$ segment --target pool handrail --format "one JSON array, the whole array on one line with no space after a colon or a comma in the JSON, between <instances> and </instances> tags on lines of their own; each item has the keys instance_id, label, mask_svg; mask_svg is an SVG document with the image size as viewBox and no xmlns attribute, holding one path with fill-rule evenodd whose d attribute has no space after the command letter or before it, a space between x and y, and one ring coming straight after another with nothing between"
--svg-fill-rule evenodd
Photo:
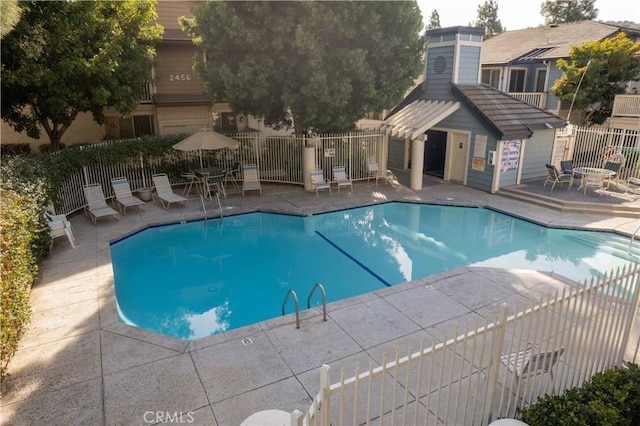
<instances>
[{"instance_id":1,"label":"pool handrail","mask_svg":"<svg viewBox=\"0 0 640 426\"><path fill-rule=\"evenodd\" d=\"M296 293L293 289L289 289L289 290L286 295L282 306L282 314L284 317L285 313L285 307L287 302L290 295L293 295L295 308L296 322L296 329L300 329L299 307L299 305L298 298Z\"/></svg>"},{"instance_id":2,"label":"pool handrail","mask_svg":"<svg viewBox=\"0 0 640 426\"><path fill-rule=\"evenodd\" d=\"M323 321L327 321L326 300L326 293L324 287L321 283L317 282L312 289L308 297L307 302L307 309L310 309L310 302L312 297L314 293L317 288L321 288L320 289L322 295L323 317Z\"/></svg>"}]
</instances>

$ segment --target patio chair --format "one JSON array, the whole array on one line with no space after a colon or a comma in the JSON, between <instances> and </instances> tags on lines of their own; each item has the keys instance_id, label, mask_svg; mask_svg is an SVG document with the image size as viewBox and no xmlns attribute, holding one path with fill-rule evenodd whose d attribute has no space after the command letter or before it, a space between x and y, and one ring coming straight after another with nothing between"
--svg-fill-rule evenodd
<instances>
[{"instance_id":1,"label":"patio chair","mask_svg":"<svg viewBox=\"0 0 640 426\"><path fill-rule=\"evenodd\" d=\"M518 386L520 380L525 377L541 374L550 373L552 383L553 381L553 367L564 352L564 348L560 348L549 351L541 352L536 351L531 344L526 349L509 354L502 354L501 359L502 363L507 366L508 371L516 375L516 386Z\"/></svg>"},{"instance_id":2,"label":"patio chair","mask_svg":"<svg viewBox=\"0 0 640 426\"><path fill-rule=\"evenodd\" d=\"M640 195L640 178L636 177L629 177L627 181L625 187L625 194L630 191L636 195Z\"/></svg>"},{"instance_id":3,"label":"patio chair","mask_svg":"<svg viewBox=\"0 0 640 426\"><path fill-rule=\"evenodd\" d=\"M115 194L115 202L122 215L126 215L126 208L130 206L137 206L140 211L144 211L144 201L133 195L127 178L123 177L111 179L111 184Z\"/></svg>"},{"instance_id":4,"label":"patio chair","mask_svg":"<svg viewBox=\"0 0 640 426\"><path fill-rule=\"evenodd\" d=\"M332 169L334 181L337 183L338 191L339 193L341 187L346 186L350 186L353 192L352 180L346 175L345 167L341 166L337 166Z\"/></svg>"},{"instance_id":5,"label":"patio chair","mask_svg":"<svg viewBox=\"0 0 640 426\"><path fill-rule=\"evenodd\" d=\"M548 182L552 182L552 191L554 188L556 183L560 183L561 185L565 182L569 182L569 188L571 188L573 181L573 175L566 173L560 173L554 165L549 164L545 164L547 171L547 177L543 185L544 188Z\"/></svg>"},{"instance_id":6,"label":"patio chair","mask_svg":"<svg viewBox=\"0 0 640 426\"><path fill-rule=\"evenodd\" d=\"M612 154L606 161L603 168L614 172L616 173L612 176L605 177L606 185L607 190L612 182L618 184L621 170L625 162L625 157L621 154Z\"/></svg>"},{"instance_id":7,"label":"patio chair","mask_svg":"<svg viewBox=\"0 0 640 426\"><path fill-rule=\"evenodd\" d=\"M72 229L71 224L68 220L65 215L56 215L49 212L45 210L44 216L50 229L50 234L52 238L51 247L53 244L53 240L58 237L66 236L72 248L75 248L75 236Z\"/></svg>"},{"instance_id":8,"label":"patio chair","mask_svg":"<svg viewBox=\"0 0 640 426\"><path fill-rule=\"evenodd\" d=\"M605 175L602 173L587 173L583 178L582 183L583 191L586 196L586 191L588 187L600 189L600 197L604 191L604 185Z\"/></svg>"},{"instance_id":9,"label":"patio chair","mask_svg":"<svg viewBox=\"0 0 640 426\"><path fill-rule=\"evenodd\" d=\"M244 196L245 191L254 190L258 190L261 197L262 193L261 186L259 179L257 165L244 165L243 168L243 181L241 194Z\"/></svg>"},{"instance_id":10,"label":"patio chair","mask_svg":"<svg viewBox=\"0 0 640 426\"><path fill-rule=\"evenodd\" d=\"M165 209L169 208L171 204L176 203L181 203L186 206L189 200L173 192L171 185L168 178L167 174L163 173L153 175L152 178L156 191L157 192L153 195L154 199L159 199L162 205Z\"/></svg>"},{"instance_id":11,"label":"patio chair","mask_svg":"<svg viewBox=\"0 0 640 426\"><path fill-rule=\"evenodd\" d=\"M103 190L99 183L92 184L84 185L84 193L87 204L84 209L85 214L89 217L95 226L97 218L108 216L113 216L115 220L119 220L119 213L115 210L107 205Z\"/></svg>"},{"instance_id":12,"label":"patio chair","mask_svg":"<svg viewBox=\"0 0 640 426\"><path fill-rule=\"evenodd\" d=\"M371 178L375 178L376 187L378 184L378 180L383 178L385 183L387 182L386 175L380 169L377 162L373 159L369 159L367 162L367 173L368 177L367 182L369 182Z\"/></svg>"},{"instance_id":13,"label":"patio chair","mask_svg":"<svg viewBox=\"0 0 640 426\"><path fill-rule=\"evenodd\" d=\"M583 173L575 171L574 170L574 165L572 160L566 160L560 162L560 166L562 174L571 174L573 177L573 179L582 179L583 177Z\"/></svg>"},{"instance_id":14,"label":"patio chair","mask_svg":"<svg viewBox=\"0 0 640 426\"><path fill-rule=\"evenodd\" d=\"M331 195L332 193L331 184L324 177L323 170L311 170L310 173L312 186L313 186L318 197L318 190L328 189Z\"/></svg>"}]
</instances>

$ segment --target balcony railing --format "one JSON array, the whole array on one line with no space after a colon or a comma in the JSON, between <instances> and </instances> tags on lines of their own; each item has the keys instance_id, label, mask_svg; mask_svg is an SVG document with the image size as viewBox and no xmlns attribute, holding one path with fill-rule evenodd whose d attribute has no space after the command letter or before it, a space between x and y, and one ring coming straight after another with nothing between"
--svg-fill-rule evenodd
<instances>
[{"instance_id":1,"label":"balcony railing","mask_svg":"<svg viewBox=\"0 0 640 426\"><path fill-rule=\"evenodd\" d=\"M616 95L613 106L612 115L614 117L640 117L640 95Z\"/></svg>"},{"instance_id":2,"label":"balcony railing","mask_svg":"<svg viewBox=\"0 0 640 426\"><path fill-rule=\"evenodd\" d=\"M521 100L529 104L539 108L545 109L547 97L547 93L543 92L510 92L509 95Z\"/></svg>"},{"instance_id":3,"label":"balcony railing","mask_svg":"<svg viewBox=\"0 0 640 426\"><path fill-rule=\"evenodd\" d=\"M140 103L151 103L153 100L154 87L153 83L149 82L139 82L135 85Z\"/></svg>"}]
</instances>

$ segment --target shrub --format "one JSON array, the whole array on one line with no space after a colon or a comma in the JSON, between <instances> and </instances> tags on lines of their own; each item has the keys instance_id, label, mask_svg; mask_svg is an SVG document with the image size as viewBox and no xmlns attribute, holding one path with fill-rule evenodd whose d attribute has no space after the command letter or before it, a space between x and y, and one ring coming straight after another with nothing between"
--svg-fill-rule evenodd
<instances>
[{"instance_id":1,"label":"shrub","mask_svg":"<svg viewBox=\"0 0 640 426\"><path fill-rule=\"evenodd\" d=\"M521 412L521 420L532 426L543 425L561 426L566 425L627 425L640 424L640 370L637 365L629 363L623 368L612 369L595 375L581 387L570 389L561 396L547 396L540 399L528 409Z\"/></svg>"},{"instance_id":2,"label":"shrub","mask_svg":"<svg viewBox=\"0 0 640 426\"><path fill-rule=\"evenodd\" d=\"M31 152L30 143L19 143L17 144L0 144L0 155L6 158L6 156L23 155L29 155Z\"/></svg>"},{"instance_id":3,"label":"shrub","mask_svg":"<svg viewBox=\"0 0 640 426\"><path fill-rule=\"evenodd\" d=\"M24 332L29 321L31 313L29 301L30 286L37 276L37 267L35 258L32 251L32 239L33 219L27 210L23 208L24 198L12 192L0 189L0 196L2 200L0 207L0 248L2 252L2 258L0 262L0 299L2 307L0 311L0 328L2 332L0 340L0 376L5 377L7 364L17 349L19 340Z\"/></svg>"}]
</instances>

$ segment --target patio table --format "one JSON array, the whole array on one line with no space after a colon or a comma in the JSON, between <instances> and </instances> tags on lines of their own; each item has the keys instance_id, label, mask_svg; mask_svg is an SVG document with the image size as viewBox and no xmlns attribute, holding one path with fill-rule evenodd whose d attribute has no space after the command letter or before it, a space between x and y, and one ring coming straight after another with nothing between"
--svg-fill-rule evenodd
<instances>
[{"instance_id":1,"label":"patio table","mask_svg":"<svg viewBox=\"0 0 640 426\"><path fill-rule=\"evenodd\" d=\"M222 196L226 199L226 194L222 182L224 178L224 169L217 167L210 167L212 168L195 169L194 172L202 181L204 190L203 188L205 198L212 199L211 186L213 185Z\"/></svg>"},{"instance_id":2,"label":"patio table","mask_svg":"<svg viewBox=\"0 0 640 426\"><path fill-rule=\"evenodd\" d=\"M609 179L616 175L616 172L608 169L603 168L587 167L578 167L573 169L574 172L582 173L583 177L587 174L600 174L604 175L605 179ZM580 186L579 185L578 190L582 189L584 185L583 179Z\"/></svg>"}]
</instances>

